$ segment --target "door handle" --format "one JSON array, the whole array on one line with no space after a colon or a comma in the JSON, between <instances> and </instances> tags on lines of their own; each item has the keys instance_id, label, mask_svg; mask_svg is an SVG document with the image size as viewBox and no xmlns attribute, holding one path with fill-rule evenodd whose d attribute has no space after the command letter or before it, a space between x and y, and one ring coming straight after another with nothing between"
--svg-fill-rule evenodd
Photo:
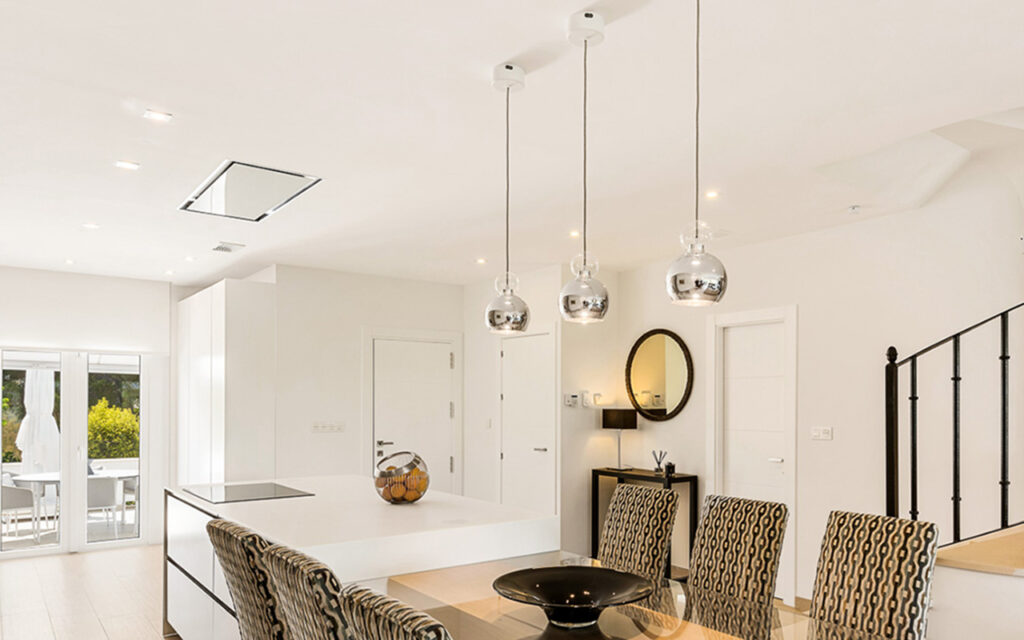
<instances>
[{"instance_id":1,"label":"door handle","mask_svg":"<svg viewBox=\"0 0 1024 640\"><path fill-rule=\"evenodd\" d=\"M394 442L391 441L377 440L377 445L380 446L394 445Z\"/></svg>"},{"instance_id":2,"label":"door handle","mask_svg":"<svg viewBox=\"0 0 1024 640\"><path fill-rule=\"evenodd\" d=\"M537 452L546 452L549 450L545 447L535 447L533 450Z\"/></svg>"},{"instance_id":3,"label":"door handle","mask_svg":"<svg viewBox=\"0 0 1024 640\"><path fill-rule=\"evenodd\" d=\"M779 464L784 462L784 458L778 457L770 457L769 459L768 457L768 462L773 463Z\"/></svg>"}]
</instances>

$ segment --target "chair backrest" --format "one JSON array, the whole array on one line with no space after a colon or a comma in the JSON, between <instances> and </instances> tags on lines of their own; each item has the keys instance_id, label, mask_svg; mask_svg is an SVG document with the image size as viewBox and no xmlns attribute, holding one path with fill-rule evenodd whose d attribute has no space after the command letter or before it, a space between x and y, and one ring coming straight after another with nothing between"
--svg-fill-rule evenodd
<instances>
[{"instance_id":1,"label":"chair backrest","mask_svg":"<svg viewBox=\"0 0 1024 640\"><path fill-rule=\"evenodd\" d=\"M770 603L774 597L776 580L789 509L784 504L709 494L705 500L698 525L691 557L688 584L698 589L757 604Z\"/></svg>"},{"instance_id":2,"label":"chair backrest","mask_svg":"<svg viewBox=\"0 0 1024 640\"><path fill-rule=\"evenodd\" d=\"M24 509L33 507L33 492L27 489L4 485L0 494L0 510Z\"/></svg>"},{"instance_id":3,"label":"chair backrest","mask_svg":"<svg viewBox=\"0 0 1024 640\"><path fill-rule=\"evenodd\" d=\"M665 574L674 522L678 507L678 494L672 490L620 483L613 494L604 522L597 558L603 566L636 574L649 579L658 584Z\"/></svg>"},{"instance_id":4,"label":"chair backrest","mask_svg":"<svg viewBox=\"0 0 1024 640\"><path fill-rule=\"evenodd\" d=\"M938 532L936 524L875 515L833 511L829 517L819 556L810 613L812 618L866 633L909 640L923 640L937 549Z\"/></svg>"},{"instance_id":5,"label":"chair backrest","mask_svg":"<svg viewBox=\"0 0 1024 640\"><path fill-rule=\"evenodd\" d=\"M356 585L343 588L330 568L319 561L284 545L273 545L266 553L267 563L286 618L295 638L308 640L452 640L442 624L427 614L390 597Z\"/></svg>"},{"instance_id":6,"label":"chair backrest","mask_svg":"<svg viewBox=\"0 0 1024 640\"><path fill-rule=\"evenodd\" d=\"M343 616L341 606L341 586L334 574L325 564L285 545L274 545L266 550L265 559L275 590L279 597L282 613L294 637L306 640L347 640L351 635L349 626Z\"/></svg>"},{"instance_id":7,"label":"chair backrest","mask_svg":"<svg viewBox=\"0 0 1024 640\"><path fill-rule=\"evenodd\" d=\"M87 480L87 501L89 509L104 508L118 506L119 502L117 498L117 478L108 477L90 476Z\"/></svg>"},{"instance_id":8,"label":"chair backrest","mask_svg":"<svg viewBox=\"0 0 1024 640\"><path fill-rule=\"evenodd\" d=\"M220 519L213 519L207 523L207 531L220 563L232 598L239 624L241 640L286 640L290 638L278 599L265 564L265 552L271 544L254 532L236 523Z\"/></svg>"}]
</instances>

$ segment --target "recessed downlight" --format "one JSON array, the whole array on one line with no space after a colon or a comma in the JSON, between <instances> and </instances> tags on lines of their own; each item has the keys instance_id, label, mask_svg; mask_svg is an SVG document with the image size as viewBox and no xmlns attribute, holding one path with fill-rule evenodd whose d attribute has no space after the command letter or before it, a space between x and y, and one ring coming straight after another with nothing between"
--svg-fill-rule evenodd
<instances>
[{"instance_id":1,"label":"recessed downlight","mask_svg":"<svg viewBox=\"0 0 1024 640\"><path fill-rule=\"evenodd\" d=\"M171 276L174 275L174 271L170 269L169 269L165 271L165 275Z\"/></svg>"},{"instance_id":2,"label":"recessed downlight","mask_svg":"<svg viewBox=\"0 0 1024 640\"><path fill-rule=\"evenodd\" d=\"M69 265L73 265L75 260L68 258L66 259L65 260L65 264Z\"/></svg>"},{"instance_id":3,"label":"recessed downlight","mask_svg":"<svg viewBox=\"0 0 1024 640\"><path fill-rule=\"evenodd\" d=\"M718 198L719 196L719 192L714 190L710 190L705 193L705 197L712 200Z\"/></svg>"},{"instance_id":4,"label":"recessed downlight","mask_svg":"<svg viewBox=\"0 0 1024 640\"><path fill-rule=\"evenodd\" d=\"M477 264L486 264L486 259L481 257L482 258L478 258L476 261Z\"/></svg>"},{"instance_id":5,"label":"recessed downlight","mask_svg":"<svg viewBox=\"0 0 1024 640\"><path fill-rule=\"evenodd\" d=\"M96 223L90 222L88 222L81 225L83 229L90 230L95 230L100 229L100 225Z\"/></svg>"},{"instance_id":6,"label":"recessed downlight","mask_svg":"<svg viewBox=\"0 0 1024 640\"><path fill-rule=\"evenodd\" d=\"M187 262L193 262L195 261L195 257L193 256L187 256L183 259Z\"/></svg>"},{"instance_id":7,"label":"recessed downlight","mask_svg":"<svg viewBox=\"0 0 1024 640\"><path fill-rule=\"evenodd\" d=\"M571 230L569 233L569 237L572 238L577 238L580 236L580 232L577 230Z\"/></svg>"},{"instance_id":8,"label":"recessed downlight","mask_svg":"<svg viewBox=\"0 0 1024 640\"><path fill-rule=\"evenodd\" d=\"M141 168L140 163L129 161L122 160L118 160L114 162L114 166L118 168L128 170L135 171Z\"/></svg>"},{"instance_id":9,"label":"recessed downlight","mask_svg":"<svg viewBox=\"0 0 1024 640\"><path fill-rule=\"evenodd\" d=\"M154 121L161 122L170 122L174 118L173 114L158 111L150 109L146 109L143 115L144 118Z\"/></svg>"}]
</instances>

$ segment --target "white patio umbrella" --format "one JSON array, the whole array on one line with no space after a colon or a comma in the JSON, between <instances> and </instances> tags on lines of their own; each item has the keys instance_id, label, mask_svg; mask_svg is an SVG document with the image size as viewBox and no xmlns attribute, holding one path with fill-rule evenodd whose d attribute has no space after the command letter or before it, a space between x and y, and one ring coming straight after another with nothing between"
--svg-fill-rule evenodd
<instances>
[{"instance_id":1,"label":"white patio umbrella","mask_svg":"<svg viewBox=\"0 0 1024 640\"><path fill-rule=\"evenodd\" d=\"M55 397L54 370L27 369L24 391L25 418L21 422L15 444L22 453L22 474L56 471L60 471L60 437L58 427L53 415Z\"/></svg>"}]
</instances>

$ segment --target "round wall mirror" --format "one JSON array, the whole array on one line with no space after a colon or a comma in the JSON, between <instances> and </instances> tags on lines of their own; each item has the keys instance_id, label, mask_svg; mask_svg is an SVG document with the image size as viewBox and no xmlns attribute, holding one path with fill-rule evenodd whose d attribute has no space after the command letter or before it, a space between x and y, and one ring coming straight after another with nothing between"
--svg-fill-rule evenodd
<instances>
[{"instance_id":1,"label":"round wall mirror","mask_svg":"<svg viewBox=\"0 0 1024 640\"><path fill-rule=\"evenodd\" d=\"M684 341L674 332L664 329L654 329L642 335L633 345L626 364L625 378L629 399L640 415L650 420L663 421L670 419L679 413L688 401L693 386L693 366L690 353Z\"/></svg>"}]
</instances>

